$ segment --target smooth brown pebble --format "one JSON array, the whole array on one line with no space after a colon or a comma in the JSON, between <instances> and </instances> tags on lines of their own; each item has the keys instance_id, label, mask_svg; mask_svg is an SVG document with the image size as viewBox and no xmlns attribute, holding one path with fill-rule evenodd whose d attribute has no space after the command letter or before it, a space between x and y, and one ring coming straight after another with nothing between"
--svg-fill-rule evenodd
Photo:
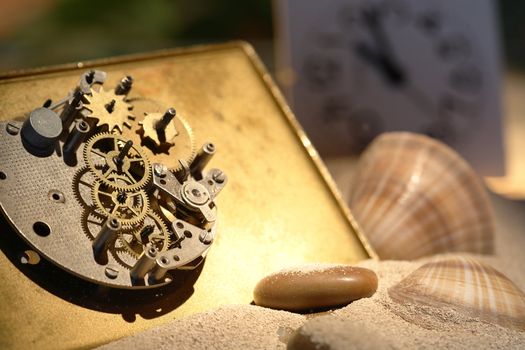
<instances>
[{"instance_id":1,"label":"smooth brown pebble","mask_svg":"<svg viewBox=\"0 0 525 350\"><path fill-rule=\"evenodd\" d=\"M355 300L373 295L377 289L378 281L376 274L368 269L343 265L331 265L329 266L307 266L279 271L264 278L257 284L254 290L254 301L256 305L276 309L292 311L302 311L346 305Z\"/></svg>"}]
</instances>

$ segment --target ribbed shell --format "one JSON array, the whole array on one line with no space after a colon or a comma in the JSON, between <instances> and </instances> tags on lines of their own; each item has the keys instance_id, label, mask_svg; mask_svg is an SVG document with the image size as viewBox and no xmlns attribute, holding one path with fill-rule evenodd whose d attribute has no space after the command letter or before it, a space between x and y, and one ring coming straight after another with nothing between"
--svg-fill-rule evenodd
<instances>
[{"instance_id":1,"label":"ribbed shell","mask_svg":"<svg viewBox=\"0 0 525 350\"><path fill-rule=\"evenodd\" d=\"M439 253L454 252L493 253L493 224L492 213L485 189L481 181L468 164L454 151L444 144L426 136L407 132L384 133L375 140L364 153L359 162L349 204L355 218L379 257L383 259L411 259Z\"/></svg>"},{"instance_id":2,"label":"ribbed shell","mask_svg":"<svg viewBox=\"0 0 525 350\"><path fill-rule=\"evenodd\" d=\"M388 293L393 300L402 304L421 304L434 307L449 307L458 312L507 327L521 330L525 330L525 294L508 278L493 268L472 258L458 256L441 259L437 259L420 267L396 285L388 289ZM414 320L419 315L413 315Z\"/></svg>"}]
</instances>

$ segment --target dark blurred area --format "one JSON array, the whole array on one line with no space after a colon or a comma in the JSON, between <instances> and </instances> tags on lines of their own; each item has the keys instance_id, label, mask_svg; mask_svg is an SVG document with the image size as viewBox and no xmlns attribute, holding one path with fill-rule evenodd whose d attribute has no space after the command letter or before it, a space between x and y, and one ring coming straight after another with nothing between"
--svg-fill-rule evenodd
<instances>
[{"instance_id":1,"label":"dark blurred area","mask_svg":"<svg viewBox=\"0 0 525 350\"><path fill-rule=\"evenodd\" d=\"M525 28L524 24L525 2L521 1L503 0L499 0L500 16L500 21L502 38L504 46L505 62L509 68L525 70Z\"/></svg>"},{"instance_id":2,"label":"dark blurred area","mask_svg":"<svg viewBox=\"0 0 525 350\"><path fill-rule=\"evenodd\" d=\"M116 0L112 1L96 0L89 1L73 0L1 0L0 5L0 71L71 62L204 43L209 43L241 39L251 43L271 71L273 67L272 0L267 0L214 0L183 1L179 0ZM525 28L523 21L525 2L506 0L500 0L501 27L507 65L513 68L525 69Z\"/></svg>"},{"instance_id":3,"label":"dark blurred area","mask_svg":"<svg viewBox=\"0 0 525 350\"><path fill-rule=\"evenodd\" d=\"M272 0L243 0L203 0L193 1L171 0L116 0L112 1L96 0L89 1L73 0L1 0L0 5L0 71L48 65L190 45L241 39L251 43L269 68L273 68ZM513 68L525 69L525 29L523 18L525 11L525 1L500 0L501 28L507 64Z\"/></svg>"},{"instance_id":4,"label":"dark blurred area","mask_svg":"<svg viewBox=\"0 0 525 350\"><path fill-rule=\"evenodd\" d=\"M95 0L88 1L72 0L1 0L0 5L0 71L78 61L204 43L220 42L239 39L248 41L255 47L267 65L272 65L272 15L271 1L263 0L246 1L236 0L206 1L148 0L117 0L113 1Z\"/></svg>"}]
</instances>

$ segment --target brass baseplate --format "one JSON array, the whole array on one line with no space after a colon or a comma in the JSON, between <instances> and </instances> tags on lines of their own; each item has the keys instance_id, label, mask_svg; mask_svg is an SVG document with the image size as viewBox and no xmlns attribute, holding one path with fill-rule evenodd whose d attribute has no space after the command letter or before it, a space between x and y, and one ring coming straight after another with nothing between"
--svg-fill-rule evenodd
<instances>
[{"instance_id":1,"label":"brass baseplate","mask_svg":"<svg viewBox=\"0 0 525 350\"><path fill-rule=\"evenodd\" d=\"M69 275L45 260L36 265L22 264L20 257L26 247L3 219L0 240L0 274L4 280L0 286L0 297L3 301L0 316L0 348L90 348L172 320L228 304L249 304L252 300L252 290L258 280L267 274L287 266L310 262L326 262L349 263L376 256L358 229L321 160L302 130L270 77L249 45L239 42L162 51L151 54L123 57L8 73L0 76L0 120L19 119L49 98L57 100L77 82L79 74L94 67L108 72L110 86L116 85L119 78L128 74L138 82L133 91L144 96L152 96L165 105L175 105L191 126L198 145L207 140L214 142L221 155L212 160L210 166L220 165L231 179L218 201L220 208L217 238L204 263L196 271L182 272L170 285L150 291L128 291L99 287Z\"/></svg>"}]
</instances>

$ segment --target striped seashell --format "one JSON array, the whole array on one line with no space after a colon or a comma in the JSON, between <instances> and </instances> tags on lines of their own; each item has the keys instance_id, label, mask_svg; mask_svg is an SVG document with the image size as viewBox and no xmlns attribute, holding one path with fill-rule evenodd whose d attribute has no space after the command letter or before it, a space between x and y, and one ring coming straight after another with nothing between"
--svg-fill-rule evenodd
<instances>
[{"instance_id":1,"label":"striped seashell","mask_svg":"<svg viewBox=\"0 0 525 350\"><path fill-rule=\"evenodd\" d=\"M525 330L525 294L508 278L493 268L470 257L455 256L444 258L438 258L420 267L397 284L387 290L389 295L395 302L402 304L418 304L437 308L448 307L459 313L510 328ZM429 310L422 311L418 316L418 309L410 308L409 312L401 316L415 323L429 315Z\"/></svg>"},{"instance_id":2,"label":"striped seashell","mask_svg":"<svg viewBox=\"0 0 525 350\"><path fill-rule=\"evenodd\" d=\"M482 182L465 160L445 144L426 136L407 132L384 133L374 140L364 153L359 161L349 202L350 207L361 229L381 259L415 259L423 256L451 252L493 253L493 218L486 191Z\"/></svg>"}]
</instances>

